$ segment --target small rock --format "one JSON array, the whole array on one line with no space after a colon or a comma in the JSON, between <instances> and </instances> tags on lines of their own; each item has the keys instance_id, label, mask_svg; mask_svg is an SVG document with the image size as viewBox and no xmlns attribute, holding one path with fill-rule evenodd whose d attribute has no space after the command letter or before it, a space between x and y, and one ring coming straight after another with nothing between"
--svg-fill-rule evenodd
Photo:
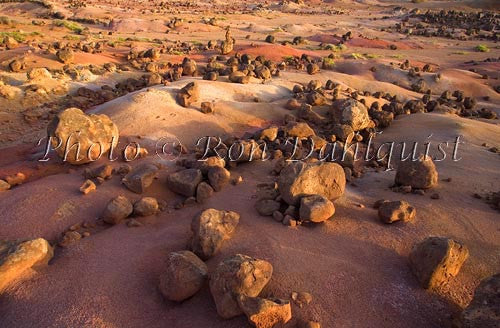
<instances>
[{"instance_id":1,"label":"small rock","mask_svg":"<svg viewBox=\"0 0 500 328\"><path fill-rule=\"evenodd\" d=\"M302 122L290 122L285 126L284 130L289 137L307 138L315 135L315 133L313 129L306 123Z\"/></svg>"},{"instance_id":2,"label":"small rock","mask_svg":"<svg viewBox=\"0 0 500 328\"><path fill-rule=\"evenodd\" d=\"M238 295L238 302L239 306L245 314L252 325L258 328L270 328L282 326L288 322L292 317L290 302L286 300L278 299L266 299L258 297L250 297L243 295Z\"/></svg>"},{"instance_id":3,"label":"small rock","mask_svg":"<svg viewBox=\"0 0 500 328\"><path fill-rule=\"evenodd\" d=\"M199 90L198 83L196 82L190 82L178 92L177 97L177 101L180 105L184 107L188 107L193 103L198 101L199 97Z\"/></svg>"},{"instance_id":4,"label":"small rock","mask_svg":"<svg viewBox=\"0 0 500 328\"><path fill-rule=\"evenodd\" d=\"M309 221L317 223L326 221L333 216L335 212L335 208L333 203L325 197L321 195L310 195L310 196L301 197L299 213L301 221Z\"/></svg>"},{"instance_id":5,"label":"small rock","mask_svg":"<svg viewBox=\"0 0 500 328\"><path fill-rule=\"evenodd\" d=\"M129 200L125 197L120 195L112 199L107 205L101 216L104 221L110 224L116 224L120 223L123 219L127 218L133 211L133 206Z\"/></svg>"},{"instance_id":6,"label":"small rock","mask_svg":"<svg viewBox=\"0 0 500 328\"><path fill-rule=\"evenodd\" d=\"M384 203L389 201L384 199L380 199L376 201L373 206L374 209L377 209Z\"/></svg>"},{"instance_id":7,"label":"small rock","mask_svg":"<svg viewBox=\"0 0 500 328\"><path fill-rule=\"evenodd\" d=\"M282 223L287 226L293 227L297 226L297 220L291 216L289 215L285 215L284 219L283 219Z\"/></svg>"},{"instance_id":8,"label":"small rock","mask_svg":"<svg viewBox=\"0 0 500 328\"><path fill-rule=\"evenodd\" d=\"M142 225L142 223L141 223L135 219L131 219L127 221L127 227L131 227L129 228L136 227L141 227Z\"/></svg>"},{"instance_id":9,"label":"small rock","mask_svg":"<svg viewBox=\"0 0 500 328\"><path fill-rule=\"evenodd\" d=\"M166 181L167 182L167 186L170 190L179 194L187 197L191 197L195 195L196 188L203 178L202 173L199 169L186 169L173 173L169 174Z\"/></svg>"},{"instance_id":10,"label":"small rock","mask_svg":"<svg viewBox=\"0 0 500 328\"><path fill-rule=\"evenodd\" d=\"M311 321L306 321L308 322L304 322L298 327L301 328L321 328L321 326L319 322Z\"/></svg>"},{"instance_id":11,"label":"small rock","mask_svg":"<svg viewBox=\"0 0 500 328\"><path fill-rule=\"evenodd\" d=\"M393 223L399 221L407 222L415 220L416 215L416 209L407 202L405 201L387 201L379 205L378 211L378 215L380 220L385 223Z\"/></svg>"},{"instance_id":12,"label":"small rock","mask_svg":"<svg viewBox=\"0 0 500 328\"><path fill-rule=\"evenodd\" d=\"M272 216L275 211L279 211L281 204L278 202L271 199L262 199L258 201L257 201L255 205L255 208L259 214L259 215L264 216Z\"/></svg>"},{"instance_id":13,"label":"small rock","mask_svg":"<svg viewBox=\"0 0 500 328\"><path fill-rule=\"evenodd\" d=\"M91 170L92 169L85 169L84 174L85 178L89 179L98 178L106 179L107 180L111 178L113 173L113 168L111 165L105 164L107 165L103 165Z\"/></svg>"},{"instance_id":14,"label":"small rock","mask_svg":"<svg viewBox=\"0 0 500 328\"><path fill-rule=\"evenodd\" d=\"M214 112L214 103L212 102L202 102L200 111L205 114L210 114Z\"/></svg>"},{"instance_id":15,"label":"small rock","mask_svg":"<svg viewBox=\"0 0 500 328\"><path fill-rule=\"evenodd\" d=\"M209 184L205 182L201 182L197 187L196 194L196 199L197 203L202 204L209 198L213 195L214 191L214 190Z\"/></svg>"},{"instance_id":16,"label":"small rock","mask_svg":"<svg viewBox=\"0 0 500 328\"><path fill-rule=\"evenodd\" d=\"M284 215L279 211L274 211L272 215L275 221L280 222L282 222L284 218Z\"/></svg>"},{"instance_id":17,"label":"small rock","mask_svg":"<svg viewBox=\"0 0 500 328\"><path fill-rule=\"evenodd\" d=\"M95 184L92 180L87 179L82 185L79 190L85 195L91 192L96 190L97 188Z\"/></svg>"},{"instance_id":18,"label":"small rock","mask_svg":"<svg viewBox=\"0 0 500 328\"><path fill-rule=\"evenodd\" d=\"M19 185L20 185L26 180L26 176L23 173L19 172L14 175L7 176L5 179L8 184L12 187Z\"/></svg>"},{"instance_id":19,"label":"small rock","mask_svg":"<svg viewBox=\"0 0 500 328\"><path fill-rule=\"evenodd\" d=\"M243 179L241 175L238 175L238 176L232 179L231 178L231 182L233 185L237 185L242 183L243 181Z\"/></svg>"},{"instance_id":20,"label":"small rock","mask_svg":"<svg viewBox=\"0 0 500 328\"><path fill-rule=\"evenodd\" d=\"M143 164L136 167L122 179L123 184L130 190L136 193L141 194L145 192L146 190L152 183L157 176L158 172L158 166L151 164Z\"/></svg>"},{"instance_id":21,"label":"small rock","mask_svg":"<svg viewBox=\"0 0 500 328\"><path fill-rule=\"evenodd\" d=\"M11 186L10 185L10 184L5 181L0 179L0 191L4 191L9 190Z\"/></svg>"},{"instance_id":22,"label":"small rock","mask_svg":"<svg viewBox=\"0 0 500 328\"><path fill-rule=\"evenodd\" d=\"M153 215L157 213L159 205L156 199L152 197L144 197L134 203L134 214L138 216L142 216L144 217Z\"/></svg>"},{"instance_id":23,"label":"small rock","mask_svg":"<svg viewBox=\"0 0 500 328\"><path fill-rule=\"evenodd\" d=\"M62 63L67 64L68 64L74 61L74 54L72 50L68 48L66 48L58 51L57 51L56 55L57 57Z\"/></svg>"},{"instance_id":24,"label":"small rock","mask_svg":"<svg viewBox=\"0 0 500 328\"><path fill-rule=\"evenodd\" d=\"M79 232L75 231L69 231L65 233L63 238L62 241L59 242L59 246L64 247L66 247L73 243L77 242L78 241L82 238L82 236Z\"/></svg>"},{"instance_id":25,"label":"small rock","mask_svg":"<svg viewBox=\"0 0 500 328\"><path fill-rule=\"evenodd\" d=\"M291 295L292 300L301 308L306 305L309 305L312 301L312 296L310 293L306 292L293 292Z\"/></svg>"},{"instance_id":26,"label":"small rock","mask_svg":"<svg viewBox=\"0 0 500 328\"><path fill-rule=\"evenodd\" d=\"M278 133L278 127L274 126L261 130L260 133L258 135L258 139L261 140L266 140L270 142L272 142L277 139Z\"/></svg>"},{"instance_id":27,"label":"small rock","mask_svg":"<svg viewBox=\"0 0 500 328\"><path fill-rule=\"evenodd\" d=\"M223 167L217 166L215 166L208 169L208 179L210 184L215 191L221 191L223 187L229 183L230 179L230 172L226 169Z\"/></svg>"},{"instance_id":28,"label":"small rock","mask_svg":"<svg viewBox=\"0 0 500 328\"><path fill-rule=\"evenodd\" d=\"M307 65L307 73L311 75L313 75L319 72L320 70L319 66L316 64L311 63Z\"/></svg>"}]
</instances>

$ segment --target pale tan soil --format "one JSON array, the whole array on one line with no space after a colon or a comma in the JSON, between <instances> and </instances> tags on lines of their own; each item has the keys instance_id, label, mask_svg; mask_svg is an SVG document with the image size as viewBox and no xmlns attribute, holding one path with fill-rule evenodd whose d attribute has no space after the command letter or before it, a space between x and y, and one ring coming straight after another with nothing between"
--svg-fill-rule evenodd
<instances>
[{"instance_id":1,"label":"pale tan soil","mask_svg":"<svg viewBox=\"0 0 500 328\"><path fill-rule=\"evenodd\" d=\"M457 134L465 141L459 148L460 161L446 160L436 164L441 179L452 178L451 182L440 181L437 189L422 195L392 193L395 171L377 172L371 169L348 185L345 195L337 201L334 219L313 227L288 228L268 217L259 217L254 207L257 183L272 181L272 162L246 163L231 171L233 176L242 175L245 182L219 191L203 205L163 212L153 217L137 219L145 225L132 229L123 224L96 228L91 236L56 252L49 266L11 287L0 296L0 327L248 327L244 316L225 321L218 317L207 285L192 298L179 305L165 301L156 287L167 252L186 249L191 219L196 212L209 207L236 211L242 215L235 235L207 265L212 270L221 259L239 252L271 261L275 273L262 295L289 298L292 291L309 291L314 301L302 310L294 305L291 327L301 320L317 320L325 327L450 327L453 319L469 303L480 280L500 271L500 226L498 213L473 195L497 191L500 184L499 157L482 144L500 147L500 126L497 120L467 119L452 115L428 113L398 117L376 142L426 142L430 134L434 152L436 143L449 140L448 157ZM157 45L150 40L158 38L171 45L177 40L191 42L223 39L225 26L231 26L237 51L279 60L304 53L318 57L332 53L319 47L320 42L330 43L351 29L356 37L347 43L347 49L337 53L335 68L313 76L291 69L265 83L231 84L223 76L216 83L188 77L168 85L145 88L93 108L89 111L107 114L119 126L122 143L131 138L152 146L160 136L173 136L191 149L200 136L227 133L239 135L273 124L280 124L293 86L316 78L324 83L329 79L356 90L389 92L407 100L423 96L410 90L411 81L398 65L408 58L413 66L431 64L442 76L438 83L431 78L434 73L422 73L435 95L458 89L477 98L479 108L486 107L500 113L500 95L491 88L499 84L500 62L469 65L467 61L500 57L499 44L489 41L464 41L403 35L379 31L397 22L395 18L382 20L398 3L367 1L362 3L309 1L313 6L283 8L273 1L272 10L250 11L257 1L218 2L213 8L205 1L195 8L171 5L165 13L151 14L155 2L87 1L87 8L64 11L82 17L117 20L115 27L81 24L90 28L91 34L80 36L62 27L53 27L49 18L44 26L34 26L29 23L48 10L33 4L0 4L0 14L18 20L17 27L0 26L0 31L41 32L27 41L50 42L70 36L87 41L98 40L100 31L109 42L131 37L148 38L140 42L122 41L98 54L76 53L76 64L124 63L130 44L143 50ZM95 221L110 198L122 194L135 201L141 196L128 191L117 176L97 187L97 191L84 196L77 190L83 182L83 167L71 167L54 158L47 163L37 162L43 147L35 147L37 139L45 135L46 120L28 124L21 115L36 105L60 99L59 95L49 94L28 104L21 99L0 99L0 178L21 171L29 177L27 183L0 194L0 239L44 238L55 244L72 224ZM410 271L407 258L413 244L433 235L451 237L467 245L471 255L458 276L436 293L422 290ZM407 200L418 210L415 223L387 225L380 224L372 204L378 199ZM63 68L54 55L24 44L18 49L0 52L0 62L3 70L11 59L25 55L28 67ZM176 105L174 93L192 79L200 82L200 101L215 101L216 111L212 116L198 113L199 102L187 109ZM145 74L135 71L92 76L91 81L56 80L58 85L72 91L81 86L95 88ZM165 188L166 174L175 168L172 162L162 161L167 167L143 196L155 196L173 206L180 198ZM0 79L20 88L27 87L26 74L0 71ZM279 42L300 35L310 42L297 46L264 43L265 35L273 33ZM403 3L406 8L451 8L450 2L433 1L419 4ZM176 16L186 18L184 25L166 34L162 24ZM209 51L188 55L202 64L216 52ZM180 62L186 54L163 54L160 61ZM221 17L217 27L201 23L201 17ZM320 11L325 7L346 11L346 15L326 15ZM473 51L478 43L489 45L488 54ZM308 16L279 11L284 9L316 12ZM160 160L154 155L132 164ZM365 59L352 59L352 52L364 55ZM436 191L442 197L435 201L429 196ZM396 43L398 50L386 49ZM368 105L376 99L365 97ZM456 6L471 9L461 2ZM490 79L480 79L485 72Z\"/></svg>"}]
</instances>

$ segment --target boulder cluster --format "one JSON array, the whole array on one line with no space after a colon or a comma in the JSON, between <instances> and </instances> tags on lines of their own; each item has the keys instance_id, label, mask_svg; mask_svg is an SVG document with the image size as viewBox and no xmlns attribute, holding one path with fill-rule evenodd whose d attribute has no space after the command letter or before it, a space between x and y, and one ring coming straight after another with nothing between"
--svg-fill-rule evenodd
<instances>
[{"instance_id":1,"label":"boulder cluster","mask_svg":"<svg viewBox=\"0 0 500 328\"><path fill-rule=\"evenodd\" d=\"M289 226L295 226L307 222L320 223L329 219L335 214L335 208L333 201L343 195L345 188L346 181L344 171L340 165L335 163L321 162L306 163L302 162L295 162L287 165L281 170L277 183L261 185L257 195L259 199L255 205L257 212L263 216L271 216L277 221Z\"/></svg>"},{"instance_id":2,"label":"boulder cluster","mask_svg":"<svg viewBox=\"0 0 500 328\"><path fill-rule=\"evenodd\" d=\"M400 23L395 24L394 29L399 32L408 35L415 35L429 37L443 37L458 40L470 40L479 39L498 40L498 36L500 20L498 13L485 11L477 12L471 12L452 10L428 11L422 12L418 9L413 9L408 14L404 15Z\"/></svg>"},{"instance_id":3,"label":"boulder cluster","mask_svg":"<svg viewBox=\"0 0 500 328\"><path fill-rule=\"evenodd\" d=\"M224 243L233 237L240 218L239 213L209 208L195 215L191 223L192 235L189 244L190 250L171 252L167 257L165 269L160 275L159 290L168 301L181 302L193 296L209 281L209 288L219 316L226 319L245 314L252 325L262 328L272 328L279 324L284 324L292 318L290 302L282 299L258 297L265 286L270 282L273 271L272 265L267 261L240 254L234 255L226 258L219 263L213 272L209 272L207 266L204 262L220 251Z\"/></svg>"}]
</instances>

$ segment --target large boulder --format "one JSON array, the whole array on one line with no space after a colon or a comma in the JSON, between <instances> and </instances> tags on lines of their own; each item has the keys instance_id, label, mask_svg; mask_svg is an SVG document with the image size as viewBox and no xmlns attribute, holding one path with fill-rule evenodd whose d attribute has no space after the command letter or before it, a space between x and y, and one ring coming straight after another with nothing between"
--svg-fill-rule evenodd
<instances>
[{"instance_id":1,"label":"large boulder","mask_svg":"<svg viewBox=\"0 0 500 328\"><path fill-rule=\"evenodd\" d=\"M496 274L483 280L476 289L472 301L462 313L460 323L460 328L498 328L500 324L500 274Z\"/></svg>"},{"instance_id":2,"label":"large boulder","mask_svg":"<svg viewBox=\"0 0 500 328\"><path fill-rule=\"evenodd\" d=\"M208 209L196 214L192 221L191 228L193 235L191 241L191 248L196 255L205 260L211 257L219 251L225 241L232 237L239 222L240 215L237 212L212 209Z\"/></svg>"},{"instance_id":3,"label":"large boulder","mask_svg":"<svg viewBox=\"0 0 500 328\"><path fill-rule=\"evenodd\" d=\"M191 197L195 195L198 184L202 181L203 177L201 171L197 169L187 169L183 170L169 174L166 181L167 182L167 186L170 190L179 194L187 197Z\"/></svg>"},{"instance_id":4,"label":"large boulder","mask_svg":"<svg viewBox=\"0 0 500 328\"><path fill-rule=\"evenodd\" d=\"M58 155L66 161L76 165L83 164L95 161L100 158L109 151L117 146L119 137L119 132L117 126L105 115L86 114L78 108L68 108L55 117L47 127L47 133L53 147Z\"/></svg>"},{"instance_id":5,"label":"large boulder","mask_svg":"<svg viewBox=\"0 0 500 328\"><path fill-rule=\"evenodd\" d=\"M208 276L208 270L206 264L192 252L188 251L179 251L170 253L167 258L166 270L161 274L159 288L166 299L179 302L189 298L195 294L200 290Z\"/></svg>"},{"instance_id":6,"label":"large boulder","mask_svg":"<svg viewBox=\"0 0 500 328\"><path fill-rule=\"evenodd\" d=\"M351 98L335 100L332 105L331 114L333 121L338 124L345 124L351 126L354 131L358 131L367 128L372 124L369 116L367 107L362 103L356 100Z\"/></svg>"},{"instance_id":7,"label":"large boulder","mask_svg":"<svg viewBox=\"0 0 500 328\"><path fill-rule=\"evenodd\" d=\"M325 197L321 195L309 195L301 198L300 203L300 207L299 211L300 219L304 221L308 221L317 223L326 221L335 214L335 209L334 204L330 200Z\"/></svg>"},{"instance_id":8,"label":"large boulder","mask_svg":"<svg viewBox=\"0 0 500 328\"><path fill-rule=\"evenodd\" d=\"M401 161L398 166L395 178L395 183L399 185L410 186L415 189L427 189L435 187L438 183L438 174L435 165L430 156L421 155L416 161L409 159L405 161Z\"/></svg>"},{"instance_id":9,"label":"large boulder","mask_svg":"<svg viewBox=\"0 0 500 328\"><path fill-rule=\"evenodd\" d=\"M270 328L284 326L292 317L290 301L279 299L266 299L258 297L249 297L241 294L238 298L238 303L252 325L258 328Z\"/></svg>"},{"instance_id":10,"label":"large boulder","mask_svg":"<svg viewBox=\"0 0 500 328\"><path fill-rule=\"evenodd\" d=\"M343 195L345 188L346 180L343 168L338 163L324 162L307 163L301 162L294 162L281 170L278 182L278 187L281 195L284 201L291 205L297 205L303 196L312 195L321 195L332 201Z\"/></svg>"},{"instance_id":11,"label":"large boulder","mask_svg":"<svg viewBox=\"0 0 500 328\"><path fill-rule=\"evenodd\" d=\"M0 293L12 283L23 278L28 273L34 269L46 265L53 256L53 249L49 243L43 238L36 239L22 242L15 241L15 242L0 241Z\"/></svg>"},{"instance_id":12,"label":"large boulder","mask_svg":"<svg viewBox=\"0 0 500 328\"><path fill-rule=\"evenodd\" d=\"M140 194L144 192L152 183L157 176L158 172L158 167L153 164L143 164L136 167L122 179L122 183L130 190L136 193Z\"/></svg>"},{"instance_id":13,"label":"large boulder","mask_svg":"<svg viewBox=\"0 0 500 328\"><path fill-rule=\"evenodd\" d=\"M459 272L463 264L468 257L469 253L467 247L451 239L442 237L429 237L424 240L413 247L409 257L410 266L414 274L423 288L430 289L440 286L448 281L452 277L456 276Z\"/></svg>"},{"instance_id":14,"label":"large boulder","mask_svg":"<svg viewBox=\"0 0 500 328\"><path fill-rule=\"evenodd\" d=\"M240 295L251 297L257 297L270 280L273 272L272 266L268 261L253 258L242 254L237 254L220 262L211 276L209 285L212 296L215 302L218 314L223 318L228 319L239 315L243 313L238 303L238 299Z\"/></svg>"}]
</instances>

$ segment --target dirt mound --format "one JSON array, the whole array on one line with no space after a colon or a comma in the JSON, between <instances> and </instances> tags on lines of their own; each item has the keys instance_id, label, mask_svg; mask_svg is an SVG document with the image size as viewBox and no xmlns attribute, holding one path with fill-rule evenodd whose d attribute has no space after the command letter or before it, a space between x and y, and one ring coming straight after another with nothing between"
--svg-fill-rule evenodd
<instances>
[{"instance_id":1,"label":"dirt mound","mask_svg":"<svg viewBox=\"0 0 500 328\"><path fill-rule=\"evenodd\" d=\"M299 57L304 54L315 57L319 57L320 55L313 51L296 49L290 46L286 46L274 44L272 45L259 45L254 47L250 46L236 46L235 51L256 56L261 55L265 56L265 58L275 61L280 61L284 59L282 58L293 56Z\"/></svg>"}]
</instances>

